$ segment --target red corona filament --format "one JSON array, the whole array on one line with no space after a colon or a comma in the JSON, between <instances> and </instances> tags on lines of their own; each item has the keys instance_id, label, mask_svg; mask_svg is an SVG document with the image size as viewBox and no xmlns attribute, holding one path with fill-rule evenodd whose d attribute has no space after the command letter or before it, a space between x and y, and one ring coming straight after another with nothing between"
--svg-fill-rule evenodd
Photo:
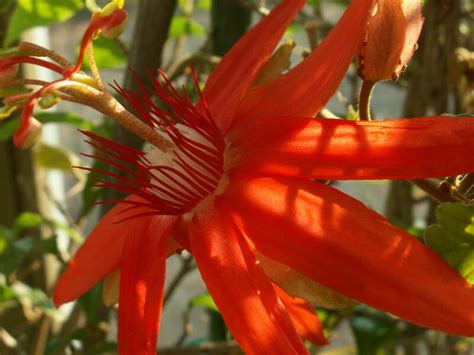
<instances>
[{"instance_id":1,"label":"red corona filament","mask_svg":"<svg viewBox=\"0 0 474 355\"><path fill-rule=\"evenodd\" d=\"M139 205L154 209L152 213L169 214L181 214L190 211L201 201L215 191L221 180L224 161L223 155L225 146L221 133L213 121L204 101L194 71L193 79L203 105L204 113L196 108L184 89L182 94L178 91L160 70L160 79L150 76L153 87L145 87L132 71L139 88L139 92L125 90L115 83L114 88L123 96L134 109L139 117L149 125L150 129L157 130L174 144L170 151L162 152L153 147L146 153L120 144L89 132L82 132L90 138L87 142L93 146L99 154L94 156L85 154L116 168L117 173L89 168L83 169L99 173L112 179L99 179L96 186L114 188L124 193L138 195L149 203ZM154 101L153 96L166 105L167 110Z\"/></svg>"}]
</instances>

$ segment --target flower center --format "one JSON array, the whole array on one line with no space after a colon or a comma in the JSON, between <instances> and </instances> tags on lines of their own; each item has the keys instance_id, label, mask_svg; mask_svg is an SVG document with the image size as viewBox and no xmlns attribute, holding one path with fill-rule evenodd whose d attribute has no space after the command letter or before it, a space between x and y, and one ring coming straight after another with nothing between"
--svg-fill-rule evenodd
<instances>
[{"instance_id":1,"label":"flower center","mask_svg":"<svg viewBox=\"0 0 474 355\"><path fill-rule=\"evenodd\" d=\"M147 191L155 195L162 209L166 209L170 213L184 213L190 211L201 201L216 190L223 175L223 153L212 137L207 132L196 127L192 128L182 124L177 124L159 132L174 144L174 148L166 152L161 151L152 146L148 147L143 158L143 164L148 166L148 172L150 179L150 184Z\"/></svg>"},{"instance_id":2,"label":"flower center","mask_svg":"<svg viewBox=\"0 0 474 355\"><path fill-rule=\"evenodd\" d=\"M142 154L138 157L136 165L140 172L140 195L148 200L160 214L182 214L190 211L201 201L215 191L223 175L224 156L225 144L221 133L211 116L199 87L195 72L194 74L195 87L200 97L200 105L198 109L191 101L185 90L179 93L161 71L161 80L151 77L153 88L145 87L137 79L137 83L140 88L140 93L128 91L117 87L118 92L135 108L138 115L153 129L158 131L165 139L169 141L172 148L164 151L151 146ZM152 97L156 98L166 105L167 109L154 101Z\"/></svg>"},{"instance_id":3,"label":"flower center","mask_svg":"<svg viewBox=\"0 0 474 355\"><path fill-rule=\"evenodd\" d=\"M137 78L140 92L126 90L116 85L115 89L124 97L135 110L137 115L147 124L149 129L159 133L168 144L156 148L151 141L145 152L129 147L90 132L82 132L91 139L87 141L95 148L97 154L93 155L83 154L114 167L114 170L102 170L94 168L82 168L103 175L107 178L97 178L99 187L112 187L124 193L134 195L140 198L128 201L132 208L140 206L150 208L150 212L142 213L136 216L152 214L177 215L191 211L204 199L225 185L224 172L224 158L225 144L221 133L213 119L201 92L195 74L194 79L200 99L198 108L193 104L184 90L181 94L172 85L161 71L162 81L150 76L153 87L144 87ZM157 103L153 98L159 99L161 104Z\"/></svg>"}]
</instances>

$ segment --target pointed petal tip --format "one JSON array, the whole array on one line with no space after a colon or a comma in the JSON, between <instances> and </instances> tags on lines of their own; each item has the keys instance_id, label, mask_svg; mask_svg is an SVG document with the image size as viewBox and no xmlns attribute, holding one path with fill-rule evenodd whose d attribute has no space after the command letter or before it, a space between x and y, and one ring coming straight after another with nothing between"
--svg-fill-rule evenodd
<instances>
[{"instance_id":1,"label":"pointed petal tip","mask_svg":"<svg viewBox=\"0 0 474 355\"><path fill-rule=\"evenodd\" d=\"M209 78L206 84L203 94L214 119L223 132L227 131L233 119L240 101L267 61L289 24L306 2L306 0L283 0L273 8L273 10L251 29L227 52Z\"/></svg>"},{"instance_id":2,"label":"pointed petal tip","mask_svg":"<svg viewBox=\"0 0 474 355\"><path fill-rule=\"evenodd\" d=\"M68 289L67 284L66 286L65 278L67 271L66 271L60 278L57 282L55 288L54 288L52 297L53 303L56 308L58 308L64 304L72 301L76 298L72 297L71 298L71 293L67 291Z\"/></svg>"},{"instance_id":3,"label":"pointed petal tip","mask_svg":"<svg viewBox=\"0 0 474 355\"><path fill-rule=\"evenodd\" d=\"M474 331L474 289L461 276L436 254L402 229L392 226L385 219L356 200L330 187L314 182L297 179L268 178L242 182L242 188L230 189L226 197L228 205L232 207L236 223L254 243L259 251L316 281L345 295L422 327L436 329L453 335L472 336ZM288 244L288 235L296 237ZM313 260L318 260L316 268Z\"/></svg>"}]
</instances>

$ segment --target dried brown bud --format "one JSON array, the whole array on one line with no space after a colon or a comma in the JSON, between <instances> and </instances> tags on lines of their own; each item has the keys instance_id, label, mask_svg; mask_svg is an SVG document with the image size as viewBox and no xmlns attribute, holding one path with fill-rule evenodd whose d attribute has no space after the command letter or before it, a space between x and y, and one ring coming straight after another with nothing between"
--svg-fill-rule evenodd
<instances>
[{"instance_id":1,"label":"dried brown bud","mask_svg":"<svg viewBox=\"0 0 474 355\"><path fill-rule=\"evenodd\" d=\"M379 0L373 8L373 12L369 20L366 37L360 47L358 55L359 75L365 80L375 82L385 80L396 80L400 74L406 69L406 65L414 53L417 47L417 42L420 34L424 19L422 15L422 4L420 0Z\"/></svg>"}]
</instances>

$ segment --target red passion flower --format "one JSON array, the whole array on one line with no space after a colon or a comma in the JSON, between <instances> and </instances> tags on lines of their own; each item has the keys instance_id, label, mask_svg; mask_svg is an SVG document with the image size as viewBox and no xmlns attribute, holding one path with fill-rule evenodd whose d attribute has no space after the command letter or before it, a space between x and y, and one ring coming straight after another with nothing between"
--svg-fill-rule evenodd
<instances>
[{"instance_id":1,"label":"red passion flower","mask_svg":"<svg viewBox=\"0 0 474 355\"><path fill-rule=\"evenodd\" d=\"M155 354L162 305L166 258L180 248L186 248L194 257L203 278L230 331L245 352L252 354L302 354L307 352L300 337L319 343L324 341L320 324L308 305L283 284L275 285L271 270L265 270L263 260L270 260L307 280L320 284L350 298L388 312L419 325L461 335L474 336L474 291L463 278L437 255L416 239L351 197L315 180L378 179L411 179L454 175L474 171L474 120L470 118L429 117L367 122L314 118L338 88L363 38L373 0L353 0L343 16L321 45L297 66L270 82L255 85L254 81L269 59L285 29L304 4L305 0L284 0L230 50L210 77L198 103L194 106L186 95L180 93L164 78L136 93L118 89L152 130L157 130L169 143L164 151L153 148L141 152L89 133L90 143L106 154L103 160L128 172L128 177L115 176L115 183L103 182L130 194L101 220L74 257L55 288L54 299L57 306L77 298L110 273L121 269L119 300L119 348L121 354ZM156 96L167 104L171 110L163 110L151 99Z\"/></svg>"}]
</instances>

